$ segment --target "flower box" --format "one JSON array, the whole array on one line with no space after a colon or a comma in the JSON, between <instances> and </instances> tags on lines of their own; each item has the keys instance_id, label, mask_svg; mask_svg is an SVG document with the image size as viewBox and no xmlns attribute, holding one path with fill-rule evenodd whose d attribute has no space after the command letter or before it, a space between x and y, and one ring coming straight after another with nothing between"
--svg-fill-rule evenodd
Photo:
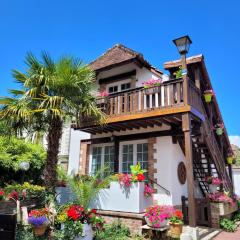
<instances>
[{"instance_id":1,"label":"flower box","mask_svg":"<svg viewBox=\"0 0 240 240\"><path fill-rule=\"evenodd\" d=\"M91 208L113 211L121 211L126 212L141 213L145 211L145 209L153 204L153 202L152 198L146 197L144 195L145 183L143 182L139 182L133 183L128 187L124 187L119 184L119 182L111 182L110 187L107 189L101 190L97 197L95 199L91 204Z\"/></svg>"},{"instance_id":2,"label":"flower box","mask_svg":"<svg viewBox=\"0 0 240 240\"><path fill-rule=\"evenodd\" d=\"M145 88L145 94L148 95L158 93L161 91L161 86L154 86L156 87Z\"/></svg>"},{"instance_id":3,"label":"flower box","mask_svg":"<svg viewBox=\"0 0 240 240\"><path fill-rule=\"evenodd\" d=\"M238 210L237 204L223 203L219 203L211 202L211 209L212 213L217 214L217 213L221 216L223 216L231 214Z\"/></svg>"}]
</instances>

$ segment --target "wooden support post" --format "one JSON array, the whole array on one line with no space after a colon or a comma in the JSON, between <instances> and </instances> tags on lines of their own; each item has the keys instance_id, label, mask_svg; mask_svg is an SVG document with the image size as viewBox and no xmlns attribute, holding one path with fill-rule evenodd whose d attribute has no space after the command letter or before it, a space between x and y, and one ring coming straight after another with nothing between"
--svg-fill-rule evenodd
<instances>
[{"instance_id":1,"label":"wooden support post","mask_svg":"<svg viewBox=\"0 0 240 240\"><path fill-rule=\"evenodd\" d=\"M234 185L233 178L232 169L232 165L230 164L228 164L228 170L229 174L232 184L233 187Z\"/></svg>"},{"instance_id":2,"label":"wooden support post","mask_svg":"<svg viewBox=\"0 0 240 240\"><path fill-rule=\"evenodd\" d=\"M191 134L191 117L190 113L187 113L182 116L182 126L184 134L185 146L186 170L187 168L187 179L188 195L188 199L189 219L189 224L192 228L196 226L196 205L195 201L194 184L193 165L193 152Z\"/></svg>"},{"instance_id":3,"label":"wooden support post","mask_svg":"<svg viewBox=\"0 0 240 240\"><path fill-rule=\"evenodd\" d=\"M189 85L188 78L187 74L184 73L182 77L183 77L183 90L184 100L184 104L186 104L187 105L189 101ZM184 72L187 72L186 57L186 55L184 54L182 54L181 57L182 68Z\"/></svg>"},{"instance_id":4,"label":"wooden support post","mask_svg":"<svg viewBox=\"0 0 240 240\"><path fill-rule=\"evenodd\" d=\"M118 173L119 171L119 139L116 137L114 137L114 173Z\"/></svg>"}]
</instances>

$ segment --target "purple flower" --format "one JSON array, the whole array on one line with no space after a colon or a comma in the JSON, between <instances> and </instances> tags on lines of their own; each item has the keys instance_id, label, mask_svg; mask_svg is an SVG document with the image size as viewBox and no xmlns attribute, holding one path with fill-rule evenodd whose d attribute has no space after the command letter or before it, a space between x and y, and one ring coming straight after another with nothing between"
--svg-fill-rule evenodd
<instances>
[{"instance_id":1,"label":"purple flower","mask_svg":"<svg viewBox=\"0 0 240 240\"><path fill-rule=\"evenodd\" d=\"M32 216L28 218L28 223L35 226L41 226L43 224L48 222L48 221L46 217L47 216L43 216L37 217Z\"/></svg>"}]
</instances>

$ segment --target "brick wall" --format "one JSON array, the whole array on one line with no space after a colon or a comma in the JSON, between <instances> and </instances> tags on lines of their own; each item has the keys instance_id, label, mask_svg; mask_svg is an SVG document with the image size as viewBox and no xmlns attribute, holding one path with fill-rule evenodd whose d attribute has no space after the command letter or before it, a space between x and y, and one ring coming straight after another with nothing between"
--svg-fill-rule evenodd
<instances>
[{"instance_id":1,"label":"brick wall","mask_svg":"<svg viewBox=\"0 0 240 240\"><path fill-rule=\"evenodd\" d=\"M88 174L89 172L89 162L90 148L90 144L82 142L81 144L80 151L80 156L79 173L82 174Z\"/></svg>"},{"instance_id":2,"label":"brick wall","mask_svg":"<svg viewBox=\"0 0 240 240\"><path fill-rule=\"evenodd\" d=\"M131 233L137 234L141 234L142 231L141 228L145 223L144 217L143 214L129 213L123 212L105 211L99 211L99 212L105 220L107 224L120 221L123 224L128 227L131 231Z\"/></svg>"},{"instance_id":3,"label":"brick wall","mask_svg":"<svg viewBox=\"0 0 240 240\"><path fill-rule=\"evenodd\" d=\"M154 173L157 173L157 169L154 167L154 163L158 162L156 161L158 160L154 158L156 154L154 154L156 151L155 147L156 141L156 137L153 137L148 139L148 174L149 178L155 181L157 180L155 179L154 178Z\"/></svg>"}]
</instances>

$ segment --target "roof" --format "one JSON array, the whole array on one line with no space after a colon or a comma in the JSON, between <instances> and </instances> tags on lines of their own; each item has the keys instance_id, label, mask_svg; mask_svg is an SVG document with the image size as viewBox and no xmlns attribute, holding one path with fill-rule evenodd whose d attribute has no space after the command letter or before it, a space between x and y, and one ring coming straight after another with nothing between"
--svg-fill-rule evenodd
<instances>
[{"instance_id":1,"label":"roof","mask_svg":"<svg viewBox=\"0 0 240 240\"><path fill-rule=\"evenodd\" d=\"M162 71L161 71L154 67L148 62L145 60L142 54L131 49L121 44L116 44L111 48L109 49L99 57L97 59L93 61L89 64L92 69L97 72L113 68L113 67L123 65L131 62L135 62L135 63L145 67L152 71L156 74L163 74Z\"/></svg>"},{"instance_id":2,"label":"roof","mask_svg":"<svg viewBox=\"0 0 240 240\"><path fill-rule=\"evenodd\" d=\"M188 65L189 64L198 63L203 61L204 57L202 54L198 54L200 55L197 55L189 57L186 60ZM181 59L176 60L167 62L164 63L164 68L167 70L171 68L179 67L181 64Z\"/></svg>"}]
</instances>

